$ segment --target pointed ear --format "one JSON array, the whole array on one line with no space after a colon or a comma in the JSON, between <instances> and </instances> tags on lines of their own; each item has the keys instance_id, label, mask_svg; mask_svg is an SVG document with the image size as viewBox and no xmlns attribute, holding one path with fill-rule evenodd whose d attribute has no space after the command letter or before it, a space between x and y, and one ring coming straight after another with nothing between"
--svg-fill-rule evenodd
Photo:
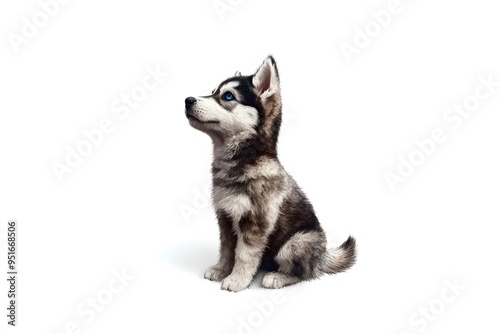
<instances>
[{"instance_id":1,"label":"pointed ear","mask_svg":"<svg viewBox=\"0 0 500 334\"><path fill-rule=\"evenodd\" d=\"M243 76L242 75L240 71L236 71L234 76L237 77Z\"/></svg>"},{"instance_id":2,"label":"pointed ear","mask_svg":"<svg viewBox=\"0 0 500 334\"><path fill-rule=\"evenodd\" d=\"M256 94L261 97L265 98L271 96L279 91L279 76L275 60L272 56L267 57L262 64L253 76L252 81Z\"/></svg>"}]
</instances>

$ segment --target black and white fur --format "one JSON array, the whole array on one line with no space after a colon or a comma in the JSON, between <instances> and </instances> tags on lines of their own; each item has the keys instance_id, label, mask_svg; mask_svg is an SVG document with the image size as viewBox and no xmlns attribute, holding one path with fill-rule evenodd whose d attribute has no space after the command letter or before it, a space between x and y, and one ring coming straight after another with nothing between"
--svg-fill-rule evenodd
<instances>
[{"instance_id":1,"label":"black and white fur","mask_svg":"<svg viewBox=\"0 0 500 334\"><path fill-rule=\"evenodd\" d=\"M230 291L240 291L248 287L259 269L267 270L261 285L266 288L279 288L305 280L315 279L324 273L333 274L346 270L354 264L356 259L355 239L351 236L340 246L334 249L327 249L325 234L319 223L311 204L291 176L287 174L277 158L277 142L281 121L280 81L275 60L270 55L253 75L243 77L239 73L223 82L208 96L185 98L185 112L191 126L209 135L213 141L212 190L213 203L220 230L220 255L218 263L205 271L205 278L222 282L221 288Z\"/></svg>"}]
</instances>

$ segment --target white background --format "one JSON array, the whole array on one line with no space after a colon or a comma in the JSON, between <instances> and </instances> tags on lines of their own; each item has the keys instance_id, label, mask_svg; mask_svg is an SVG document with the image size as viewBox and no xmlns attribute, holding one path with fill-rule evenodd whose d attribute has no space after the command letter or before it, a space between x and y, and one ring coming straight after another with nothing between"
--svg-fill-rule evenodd
<instances>
[{"instance_id":1,"label":"white background","mask_svg":"<svg viewBox=\"0 0 500 334\"><path fill-rule=\"evenodd\" d=\"M15 52L7 34L20 34L25 21L41 10L37 0L5 1L0 5L2 40L0 47L0 218L2 235L10 218L19 223L19 268L18 327L6 326L6 280L0 283L1 333L300 333L493 333L499 331L498 212L499 196L500 86L455 130L442 119L445 111L474 93L481 76L500 81L500 56L498 8L491 0L459 1L401 0L401 11L348 62L340 47L342 42L352 44L358 29L375 19L369 13L387 8L389 1L232 1L231 10L219 16L211 1L72 1L61 6L53 18ZM359 262L348 272L283 289L279 301L264 315L254 302L270 304L272 291L261 289L258 278L249 289L237 294L221 291L219 284L202 279L204 270L217 261L218 235L215 218L202 192L210 179L211 147L209 137L189 127L184 115L184 99L191 95L205 95L236 70L251 75L269 53L275 55L281 76L285 121L279 145L280 160L308 195L333 247L352 234L358 239ZM436 127L444 129L448 138L392 192L383 173L397 171L399 155L407 158L417 148L414 141L429 138ZM95 129L104 118L113 120L115 128L81 163L59 181L51 164L66 161L67 146L74 148L85 138L81 131ZM112 103L141 83L149 66L170 73L123 121L112 110ZM124 270L133 278L90 322L76 311L88 298L105 297L114 272ZM448 280L466 287L448 304L439 300ZM418 326L408 319L431 305L438 314ZM1 267L5 268L5 240L1 240ZM79 330L64 331L73 321ZM180 213L190 207L191 215Z\"/></svg>"}]
</instances>

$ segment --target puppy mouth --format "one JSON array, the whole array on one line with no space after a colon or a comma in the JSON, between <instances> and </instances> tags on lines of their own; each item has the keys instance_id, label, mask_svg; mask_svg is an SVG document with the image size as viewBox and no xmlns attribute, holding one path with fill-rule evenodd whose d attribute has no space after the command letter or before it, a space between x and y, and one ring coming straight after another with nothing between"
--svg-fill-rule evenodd
<instances>
[{"instance_id":1,"label":"puppy mouth","mask_svg":"<svg viewBox=\"0 0 500 334\"><path fill-rule=\"evenodd\" d=\"M219 124L219 121L214 120L204 121L203 121L199 119L195 116L189 113L186 113L187 118L191 121L193 121L197 123L206 124Z\"/></svg>"}]
</instances>

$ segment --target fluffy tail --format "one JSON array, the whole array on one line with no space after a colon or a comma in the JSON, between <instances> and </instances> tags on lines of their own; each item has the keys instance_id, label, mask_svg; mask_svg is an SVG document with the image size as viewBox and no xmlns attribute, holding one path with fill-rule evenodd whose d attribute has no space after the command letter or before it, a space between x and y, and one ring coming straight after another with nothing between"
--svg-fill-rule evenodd
<instances>
[{"instance_id":1,"label":"fluffy tail","mask_svg":"<svg viewBox=\"0 0 500 334\"><path fill-rule=\"evenodd\" d=\"M356 261L356 242L354 237L350 236L343 244L336 248L327 249L329 250L325 254L323 266L322 270L326 273L331 274L335 274L344 271L348 269L354 265Z\"/></svg>"}]
</instances>

